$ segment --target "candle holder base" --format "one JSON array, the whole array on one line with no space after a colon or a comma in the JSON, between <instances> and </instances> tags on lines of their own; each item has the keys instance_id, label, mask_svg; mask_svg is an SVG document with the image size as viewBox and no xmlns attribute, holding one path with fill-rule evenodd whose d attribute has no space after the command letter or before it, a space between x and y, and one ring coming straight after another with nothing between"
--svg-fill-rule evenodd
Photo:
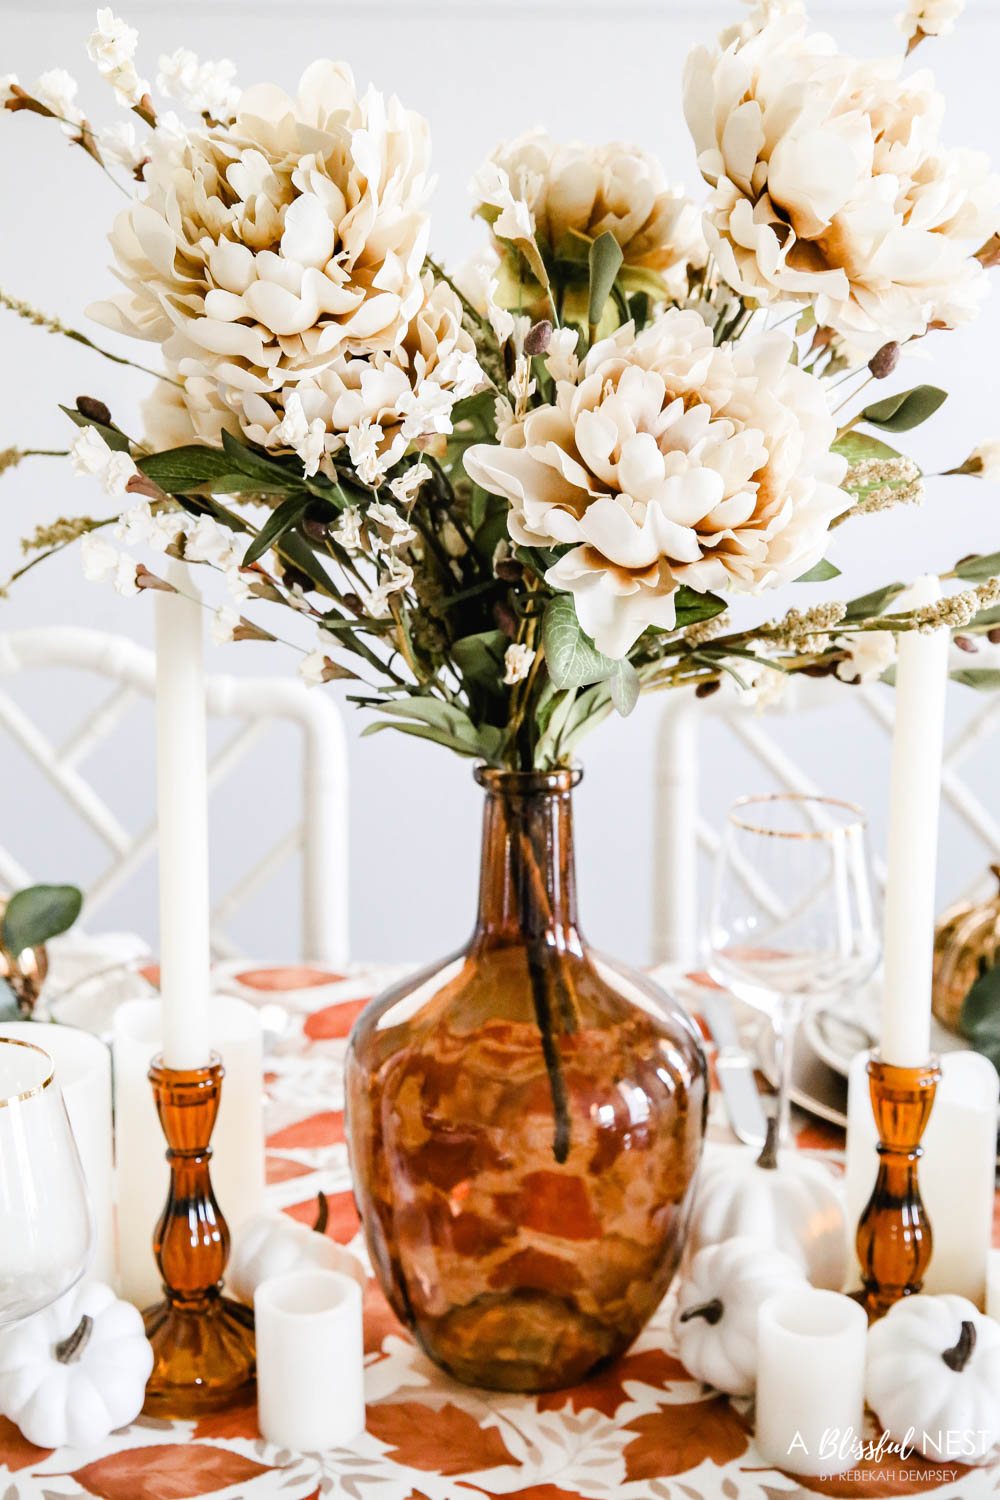
<instances>
[{"instance_id":1,"label":"candle holder base","mask_svg":"<svg viewBox=\"0 0 1000 1500\"><path fill-rule=\"evenodd\" d=\"M933 1248L931 1227L919 1192L918 1165L922 1152L920 1142L930 1114L941 1072L936 1058L917 1068L896 1067L873 1055L868 1064L871 1101L878 1134L878 1174L872 1195L858 1225L856 1245L862 1276L862 1288L856 1295L871 1323L885 1314L898 1300L919 1293Z\"/></svg>"},{"instance_id":2,"label":"candle holder base","mask_svg":"<svg viewBox=\"0 0 1000 1500\"><path fill-rule=\"evenodd\" d=\"M154 1234L154 1253L162 1276L165 1298L143 1313L147 1336L153 1346L154 1362L143 1410L148 1414L166 1417L191 1417L223 1408L252 1393L255 1379L255 1342L252 1310L222 1296L223 1279L229 1251L229 1231L214 1195L209 1172L211 1136L219 1107L223 1068L215 1055L206 1066L185 1070L167 1069L161 1056L154 1059L149 1074L158 1115L167 1141L170 1183L167 1201Z\"/></svg>"},{"instance_id":3,"label":"candle holder base","mask_svg":"<svg viewBox=\"0 0 1000 1500\"><path fill-rule=\"evenodd\" d=\"M147 1386L143 1412L148 1416L189 1418L223 1409L251 1398L255 1388L255 1345L252 1309L219 1295L187 1307L166 1299L147 1310L143 1316L147 1336L153 1348L154 1366Z\"/></svg>"}]
</instances>

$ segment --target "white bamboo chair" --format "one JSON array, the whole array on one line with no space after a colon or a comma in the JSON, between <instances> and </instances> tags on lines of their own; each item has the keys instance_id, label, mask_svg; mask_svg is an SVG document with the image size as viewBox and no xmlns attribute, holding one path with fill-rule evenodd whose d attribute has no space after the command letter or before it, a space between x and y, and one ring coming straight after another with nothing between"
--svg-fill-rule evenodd
<instances>
[{"instance_id":1,"label":"white bamboo chair","mask_svg":"<svg viewBox=\"0 0 1000 1500\"><path fill-rule=\"evenodd\" d=\"M225 924L284 862L302 853L302 957L338 968L348 957L347 756L342 717L328 696L297 681L212 675L206 681L208 715L238 720L236 731L209 762L209 788L212 793L274 726L288 720L302 733L302 821L285 832L215 903L212 914L212 948L218 958L239 958L240 951L224 931ZM0 688L0 727L35 763L64 803L64 810L82 819L107 846L111 860L84 892L84 921L88 921L152 856L158 843L155 817L137 832L130 832L86 778L81 764L107 740L135 701L154 694L155 656L124 637L76 627L45 627L0 634L0 680L29 671L60 668L95 674L115 685L61 746L53 743L6 691ZM31 883L31 874L10 851L0 848L0 882L11 890Z\"/></svg>"},{"instance_id":2,"label":"white bamboo chair","mask_svg":"<svg viewBox=\"0 0 1000 1500\"><path fill-rule=\"evenodd\" d=\"M699 735L709 721L738 740L780 790L807 795L824 791L784 749L771 727L782 718L830 704L835 698L858 705L885 734L884 752L887 758L894 721L893 693L879 684L849 689L828 679L804 679L791 683L777 708L762 714L726 693L698 703L691 692L666 693L657 735L654 802L652 945L654 961L686 973L698 965L699 914L697 873L699 852L714 856L720 840L716 825L698 808ZM964 694L968 718L946 738L942 778L942 820L951 816L973 833L984 849L984 862L1000 859L1000 822L962 774L963 763L1000 727L1000 693L975 701L966 689L951 687L952 694ZM963 895L980 895L994 886L984 873L971 882ZM876 859L875 872L880 883L884 881L884 866ZM744 878L752 882L752 871L745 871ZM716 823L724 810L716 808Z\"/></svg>"}]
</instances>

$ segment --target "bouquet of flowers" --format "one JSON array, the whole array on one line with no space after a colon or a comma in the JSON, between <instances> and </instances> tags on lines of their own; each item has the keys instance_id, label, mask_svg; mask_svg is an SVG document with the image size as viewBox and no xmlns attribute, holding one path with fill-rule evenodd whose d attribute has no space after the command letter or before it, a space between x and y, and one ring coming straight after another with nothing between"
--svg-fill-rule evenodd
<instances>
[{"instance_id":1,"label":"bouquet of flowers","mask_svg":"<svg viewBox=\"0 0 1000 1500\"><path fill-rule=\"evenodd\" d=\"M862 682L890 671L898 632L950 627L970 645L1000 624L1000 555L967 557L941 573L959 585L929 609L898 607L899 582L859 597L737 623L726 610L731 597L838 575L825 556L832 530L858 517L924 498L924 474L895 443L945 401L942 389L897 379L909 345L972 319L1000 254L1000 186L982 153L941 145L942 101L927 70L904 72L904 57L859 61L811 30L797 0L763 0L712 45L698 47L684 66L684 107L709 195L701 207L667 184L657 162L635 146L561 144L538 130L499 147L471 184L485 243L476 264L449 271L428 251L429 127L396 99L358 90L347 65L314 61L293 97L268 84L238 89L231 62L203 63L184 48L160 59L155 90L136 72L136 31L103 9L87 49L127 116L99 129L76 108L74 79L57 69L28 87L0 79L3 108L49 119L129 196L109 235L122 293L90 309L97 322L160 349L142 434L125 433L99 398L82 398L65 414L80 429L70 451L75 472L100 475L120 514L61 518L26 541L27 567L78 539L88 578L111 578L122 592L185 586L161 554L224 572L234 601L216 616L217 639L278 639L273 606L292 610L316 627L299 669L309 682L349 679L352 700L379 713L369 732L390 726L499 767L527 770L567 764L583 734L614 710L627 715L642 691L690 686L706 697L727 677L762 700L796 672ZM910 49L949 26L958 4L912 0L903 24ZM6 308L121 361L83 334L2 292ZM1000 443L992 441L946 472L997 477ZM982 687L1000 673L959 673Z\"/></svg>"}]
</instances>

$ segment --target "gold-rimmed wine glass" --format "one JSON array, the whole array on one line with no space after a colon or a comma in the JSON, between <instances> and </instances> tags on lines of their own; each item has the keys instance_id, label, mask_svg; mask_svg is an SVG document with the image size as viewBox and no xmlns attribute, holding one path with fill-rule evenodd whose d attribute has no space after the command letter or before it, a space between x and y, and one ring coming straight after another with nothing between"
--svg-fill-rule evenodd
<instances>
[{"instance_id":1,"label":"gold-rimmed wine glass","mask_svg":"<svg viewBox=\"0 0 1000 1500\"><path fill-rule=\"evenodd\" d=\"M11 1323L52 1303L79 1280L88 1265L92 1241L91 1217L83 1172L51 1058L42 1048L23 1040L0 1037L0 1326Z\"/></svg>"},{"instance_id":2,"label":"gold-rimmed wine glass","mask_svg":"<svg viewBox=\"0 0 1000 1500\"><path fill-rule=\"evenodd\" d=\"M880 952L878 903L868 847L867 820L860 807L831 797L783 793L743 797L730 808L715 865L707 944L708 970L716 981L770 1018L773 1029L779 1141L786 1142L789 1134L789 1103L795 1036L805 1002L814 996L832 996L862 985L876 969Z\"/></svg>"}]
</instances>

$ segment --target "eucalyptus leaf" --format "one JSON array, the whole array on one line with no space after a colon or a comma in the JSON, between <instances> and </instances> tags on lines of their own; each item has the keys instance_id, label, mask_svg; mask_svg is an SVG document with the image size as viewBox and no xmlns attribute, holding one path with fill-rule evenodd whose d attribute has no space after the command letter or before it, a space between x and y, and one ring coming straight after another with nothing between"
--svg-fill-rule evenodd
<instances>
[{"instance_id":1,"label":"eucalyptus leaf","mask_svg":"<svg viewBox=\"0 0 1000 1500\"><path fill-rule=\"evenodd\" d=\"M921 424L937 411L947 398L947 392L930 385L921 385L903 392L898 392L864 409L860 418L868 423L892 432L905 432Z\"/></svg>"},{"instance_id":2,"label":"eucalyptus leaf","mask_svg":"<svg viewBox=\"0 0 1000 1500\"><path fill-rule=\"evenodd\" d=\"M676 617L676 628L681 629L698 622L715 617L727 608L726 601L713 593L698 593L684 584L675 591L674 598Z\"/></svg>"},{"instance_id":3,"label":"eucalyptus leaf","mask_svg":"<svg viewBox=\"0 0 1000 1500\"><path fill-rule=\"evenodd\" d=\"M543 627L545 655L550 677L557 688L564 689L583 686L606 680L618 669L618 663L599 652L580 626L572 597L565 594L559 594L551 599L546 609Z\"/></svg>"},{"instance_id":4,"label":"eucalyptus leaf","mask_svg":"<svg viewBox=\"0 0 1000 1500\"><path fill-rule=\"evenodd\" d=\"M508 641L501 630L490 630L461 638L455 641L451 648L451 654L463 678L490 693L496 694L502 691L503 661Z\"/></svg>"},{"instance_id":5,"label":"eucalyptus leaf","mask_svg":"<svg viewBox=\"0 0 1000 1500\"><path fill-rule=\"evenodd\" d=\"M611 231L606 231L593 241L589 251L589 289L588 320L593 327L599 324L617 274L623 260L623 251Z\"/></svg>"},{"instance_id":6,"label":"eucalyptus leaf","mask_svg":"<svg viewBox=\"0 0 1000 1500\"><path fill-rule=\"evenodd\" d=\"M956 576L968 581L984 581L1000 573L1000 552L991 554L979 555L968 558L957 564L954 570Z\"/></svg>"},{"instance_id":7,"label":"eucalyptus leaf","mask_svg":"<svg viewBox=\"0 0 1000 1500\"><path fill-rule=\"evenodd\" d=\"M627 659L623 659L608 679L608 684L613 704L617 712L624 718L630 715L638 702L640 691L640 680L636 669Z\"/></svg>"},{"instance_id":8,"label":"eucalyptus leaf","mask_svg":"<svg viewBox=\"0 0 1000 1500\"><path fill-rule=\"evenodd\" d=\"M104 439L110 448L116 451L129 452L130 442L127 436L116 427L96 421L86 416L78 410L61 404L60 409L80 428L93 427Z\"/></svg>"},{"instance_id":9,"label":"eucalyptus leaf","mask_svg":"<svg viewBox=\"0 0 1000 1500\"><path fill-rule=\"evenodd\" d=\"M9 899L0 928L0 939L5 950L15 957L25 949L36 947L70 928L79 916L82 904L82 893L75 887L67 885L37 885L18 892Z\"/></svg>"},{"instance_id":10,"label":"eucalyptus leaf","mask_svg":"<svg viewBox=\"0 0 1000 1500\"><path fill-rule=\"evenodd\" d=\"M850 465L867 460L876 460L881 461L895 459L901 456L897 450L873 436L852 429L837 439L832 446L832 450L847 459Z\"/></svg>"},{"instance_id":11,"label":"eucalyptus leaf","mask_svg":"<svg viewBox=\"0 0 1000 1500\"><path fill-rule=\"evenodd\" d=\"M907 586L902 583L892 583L849 602L844 618L845 622L874 617L883 613L887 607Z\"/></svg>"},{"instance_id":12,"label":"eucalyptus leaf","mask_svg":"<svg viewBox=\"0 0 1000 1500\"><path fill-rule=\"evenodd\" d=\"M950 673L951 680L980 691L991 692L1000 691L1000 669L993 668L974 669L976 668L955 670Z\"/></svg>"},{"instance_id":13,"label":"eucalyptus leaf","mask_svg":"<svg viewBox=\"0 0 1000 1500\"><path fill-rule=\"evenodd\" d=\"M301 519L309 503L308 499L300 494L296 494L283 501L272 513L249 545L244 556L242 566L247 567L259 559L292 527Z\"/></svg>"},{"instance_id":14,"label":"eucalyptus leaf","mask_svg":"<svg viewBox=\"0 0 1000 1500\"><path fill-rule=\"evenodd\" d=\"M798 582L817 582L828 581L841 575L841 570L827 559L821 559L817 564L793 581Z\"/></svg>"}]
</instances>

